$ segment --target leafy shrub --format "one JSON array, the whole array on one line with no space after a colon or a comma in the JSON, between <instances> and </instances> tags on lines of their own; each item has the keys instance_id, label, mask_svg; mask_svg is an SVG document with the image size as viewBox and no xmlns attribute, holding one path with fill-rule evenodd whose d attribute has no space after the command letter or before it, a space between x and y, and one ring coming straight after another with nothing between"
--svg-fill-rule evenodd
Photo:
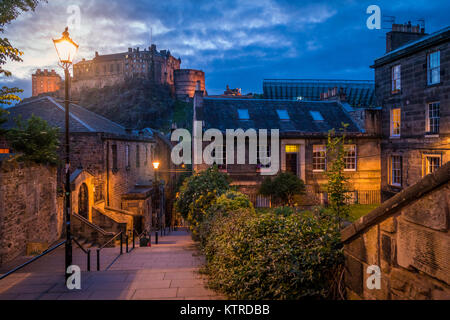
<instances>
[{"instance_id":1,"label":"leafy shrub","mask_svg":"<svg viewBox=\"0 0 450 320\"><path fill-rule=\"evenodd\" d=\"M305 187L304 182L295 175L289 172L280 172L276 177L272 178L268 177L262 182L259 192L261 195L268 196L272 197L274 201L277 201L284 205L293 206L294 204L294 195L301 195L305 193Z\"/></svg>"},{"instance_id":2,"label":"leafy shrub","mask_svg":"<svg viewBox=\"0 0 450 320\"><path fill-rule=\"evenodd\" d=\"M295 210L293 208L284 206L282 207L277 207L273 209L273 212L278 215L287 216L291 215L291 214L295 213Z\"/></svg>"},{"instance_id":3,"label":"leafy shrub","mask_svg":"<svg viewBox=\"0 0 450 320\"><path fill-rule=\"evenodd\" d=\"M294 213L288 216L273 213L257 214L253 211L242 209L231 213L227 216L221 215L217 216L212 225L203 250L207 259L206 271L210 274L210 287L221 291L232 298L241 299L278 299L325 298L329 296L329 290L335 270L342 262L342 255L339 232L336 224L330 216L322 215L318 217L312 213Z\"/></svg>"},{"instance_id":4,"label":"leafy shrub","mask_svg":"<svg viewBox=\"0 0 450 320\"><path fill-rule=\"evenodd\" d=\"M184 180L177 199L175 203L175 206L179 213L189 222L189 226L195 240L198 236L198 229L202 221L206 211L216 199L216 198L229 189L229 179L227 175L218 171L217 167L213 166L206 170L193 175Z\"/></svg>"},{"instance_id":5,"label":"leafy shrub","mask_svg":"<svg viewBox=\"0 0 450 320\"><path fill-rule=\"evenodd\" d=\"M59 129L56 127L52 127L44 120L33 115L24 123L20 118L16 119L16 123L17 127L9 130L6 134L7 139L14 151L20 153L17 160L28 161L33 161L37 163L41 163L58 164L58 156L57 151L59 143Z\"/></svg>"},{"instance_id":6,"label":"leafy shrub","mask_svg":"<svg viewBox=\"0 0 450 320\"><path fill-rule=\"evenodd\" d=\"M247 209L254 213L255 211L253 205L249 199L246 195L239 192L232 190L230 190L225 193L221 195L214 200L206 211L201 224L200 223L199 228L198 239L203 247L206 243L206 239L210 232L210 229L214 222L218 217L225 217L231 212L241 209Z\"/></svg>"}]
</instances>

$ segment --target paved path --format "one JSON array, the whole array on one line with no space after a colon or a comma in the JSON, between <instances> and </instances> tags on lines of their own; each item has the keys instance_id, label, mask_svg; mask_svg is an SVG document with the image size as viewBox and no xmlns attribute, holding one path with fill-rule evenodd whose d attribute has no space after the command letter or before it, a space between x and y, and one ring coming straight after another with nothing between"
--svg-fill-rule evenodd
<instances>
[{"instance_id":1,"label":"paved path","mask_svg":"<svg viewBox=\"0 0 450 320\"><path fill-rule=\"evenodd\" d=\"M63 271L64 257L63 249L44 257L36 262L0 281L0 299L56 299L60 300L73 299L89 300L116 299L167 299L188 300L201 299L208 300L225 298L204 287L207 280L198 273L198 269L203 263L203 257L195 250L195 246L188 233L184 231L176 231L167 236L161 237L158 245L152 244L152 247L139 247L127 254L121 256L105 271L82 271L81 290L68 290L64 283L64 276L58 273ZM102 259L102 269L106 268L120 249L116 248L107 248ZM79 262L82 270L86 270L86 261L84 255L77 251L74 255L74 262ZM95 267L95 252L92 252L92 267Z\"/></svg>"}]
</instances>

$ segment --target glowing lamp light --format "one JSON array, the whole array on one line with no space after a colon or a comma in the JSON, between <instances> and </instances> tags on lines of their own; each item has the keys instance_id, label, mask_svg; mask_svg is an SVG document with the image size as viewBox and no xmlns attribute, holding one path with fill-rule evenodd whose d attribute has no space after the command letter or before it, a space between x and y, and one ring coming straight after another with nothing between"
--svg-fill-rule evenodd
<instances>
[{"instance_id":1,"label":"glowing lamp light","mask_svg":"<svg viewBox=\"0 0 450 320\"><path fill-rule=\"evenodd\" d=\"M159 161L155 161L152 163L155 170L157 170L159 168L160 162Z\"/></svg>"},{"instance_id":2,"label":"glowing lamp light","mask_svg":"<svg viewBox=\"0 0 450 320\"><path fill-rule=\"evenodd\" d=\"M62 64L71 64L78 50L79 45L74 42L69 36L68 27L66 27L64 32L62 34L62 38L55 40L54 38L53 40L59 59Z\"/></svg>"}]
</instances>

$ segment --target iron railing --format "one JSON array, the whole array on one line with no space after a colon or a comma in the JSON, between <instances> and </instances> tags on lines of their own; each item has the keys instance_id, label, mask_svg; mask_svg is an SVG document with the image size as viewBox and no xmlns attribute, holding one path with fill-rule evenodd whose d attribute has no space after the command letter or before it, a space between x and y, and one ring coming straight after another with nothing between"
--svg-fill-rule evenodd
<instances>
[{"instance_id":1,"label":"iron railing","mask_svg":"<svg viewBox=\"0 0 450 320\"><path fill-rule=\"evenodd\" d=\"M66 243L66 240L64 240L51 248L46 250L42 253L28 261L18 266L4 274L0 276L0 280L4 279L5 278L15 272L21 269L35 261L39 259L45 255L53 251L62 245Z\"/></svg>"},{"instance_id":2,"label":"iron railing","mask_svg":"<svg viewBox=\"0 0 450 320\"><path fill-rule=\"evenodd\" d=\"M90 271L90 267L91 263L90 264L91 258L91 254L90 256L91 250L89 249L90 248L86 249L74 238L72 238L73 242L87 255L87 271Z\"/></svg>"},{"instance_id":3,"label":"iron railing","mask_svg":"<svg viewBox=\"0 0 450 320\"><path fill-rule=\"evenodd\" d=\"M106 269L107 269L116 261L119 256L123 254L123 231L120 231L109 240L101 246L102 247L97 248L97 271L100 271L100 253L103 248L104 248L118 237L120 237L120 253ZM126 236L126 237L127 242L126 249L128 253L128 236Z\"/></svg>"}]
</instances>

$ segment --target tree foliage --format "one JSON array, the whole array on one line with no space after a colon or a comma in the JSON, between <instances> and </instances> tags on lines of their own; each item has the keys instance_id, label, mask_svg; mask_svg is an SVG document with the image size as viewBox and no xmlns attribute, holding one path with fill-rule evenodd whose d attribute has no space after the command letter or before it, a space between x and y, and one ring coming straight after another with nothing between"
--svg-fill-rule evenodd
<instances>
[{"instance_id":1,"label":"tree foliage","mask_svg":"<svg viewBox=\"0 0 450 320\"><path fill-rule=\"evenodd\" d=\"M23 12L30 11L34 11L39 1L40 0L2 0L0 3L0 34L3 34L5 30L5 26L18 17ZM0 37L0 77L8 77L12 76L11 71L4 69L4 66L8 60L18 62L22 62L22 58L23 52L13 46L7 38ZM18 88L10 88L6 86L2 86L0 89L0 104L11 104L15 101L19 101L21 99L16 94L24 91Z\"/></svg>"},{"instance_id":2,"label":"tree foliage","mask_svg":"<svg viewBox=\"0 0 450 320\"><path fill-rule=\"evenodd\" d=\"M16 119L17 127L9 130L6 134L6 138L15 152L19 153L18 160L27 161L32 161L39 163L58 164L58 156L57 151L59 143L59 128L50 126L46 121L33 115L25 122L20 119Z\"/></svg>"},{"instance_id":3,"label":"tree foliage","mask_svg":"<svg viewBox=\"0 0 450 320\"><path fill-rule=\"evenodd\" d=\"M348 177L344 176L345 162L344 158L345 156L345 147L346 137L345 130L348 125L343 123L338 135L334 129L329 131L327 145L327 158L329 159L326 173L328 181L327 186L327 190L330 207L331 210L340 221L343 219L348 219L350 212L348 201L349 197L348 194L350 190L348 188Z\"/></svg>"},{"instance_id":4,"label":"tree foliage","mask_svg":"<svg viewBox=\"0 0 450 320\"><path fill-rule=\"evenodd\" d=\"M219 172L216 166L208 168L207 170L195 174L185 180L180 188L180 192L175 203L176 210L189 222L194 238L198 236L198 228L207 210L216 198L229 189L230 184L228 176L226 174Z\"/></svg>"},{"instance_id":5,"label":"tree foliage","mask_svg":"<svg viewBox=\"0 0 450 320\"><path fill-rule=\"evenodd\" d=\"M304 182L295 175L289 172L281 172L274 178L267 177L262 183L259 190L259 194L266 196L271 196L273 200L278 201L285 205L292 206L294 205L294 195L301 195L305 193L305 187Z\"/></svg>"}]
</instances>

